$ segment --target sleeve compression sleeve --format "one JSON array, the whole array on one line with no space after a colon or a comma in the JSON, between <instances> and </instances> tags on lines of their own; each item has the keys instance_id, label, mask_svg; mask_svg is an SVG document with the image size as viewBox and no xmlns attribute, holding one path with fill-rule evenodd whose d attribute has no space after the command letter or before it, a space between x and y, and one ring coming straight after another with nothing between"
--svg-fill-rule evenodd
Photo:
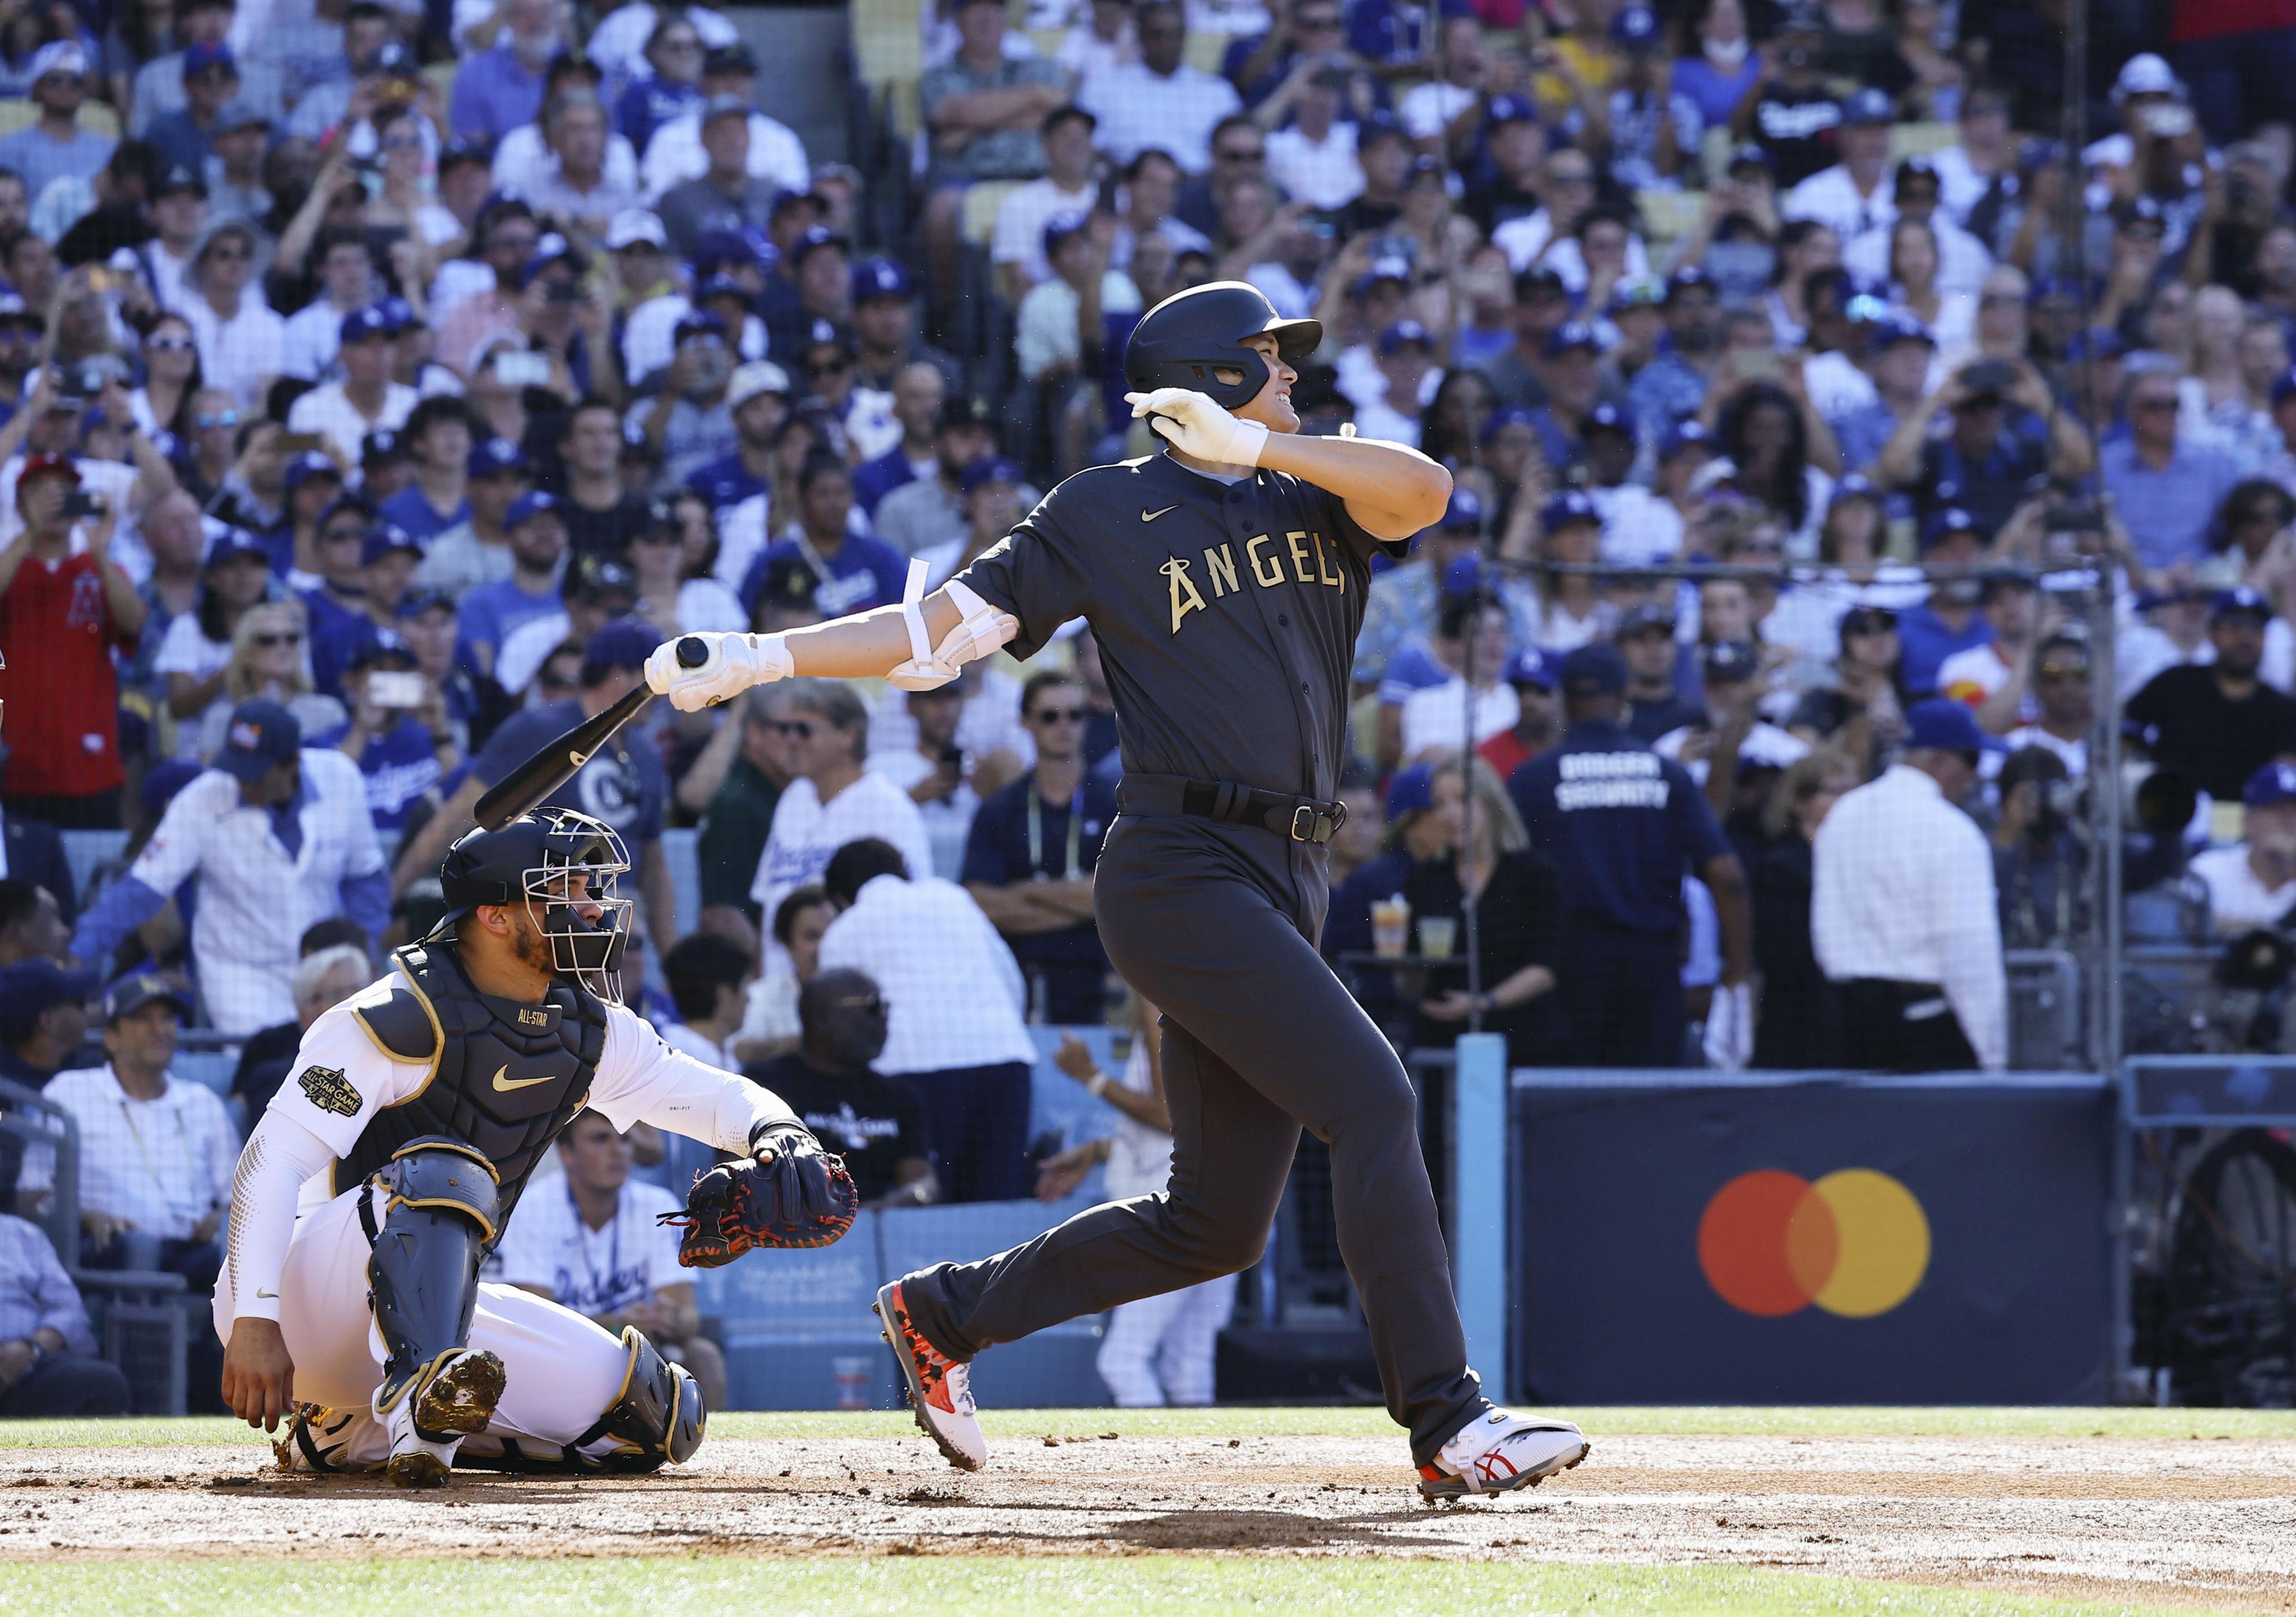
<instances>
[{"instance_id":1,"label":"sleeve compression sleeve","mask_svg":"<svg viewBox=\"0 0 2296 1617\"><path fill-rule=\"evenodd\" d=\"M293 1234L297 1203L303 1184L335 1160L333 1149L301 1125L281 1112L266 1111L242 1152L234 1178L227 1260L235 1317L280 1318L279 1298L285 1257Z\"/></svg>"}]
</instances>

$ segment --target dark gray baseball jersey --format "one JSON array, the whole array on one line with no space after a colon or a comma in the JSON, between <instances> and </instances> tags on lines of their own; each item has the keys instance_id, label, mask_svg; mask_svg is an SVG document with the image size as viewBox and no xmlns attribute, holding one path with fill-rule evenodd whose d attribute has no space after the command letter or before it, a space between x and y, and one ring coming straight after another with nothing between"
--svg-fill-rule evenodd
<instances>
[{"instance_id":1,"label":"dark gray baseball jersey","mask_svg":"<svg viewBox=\"0 0 2296 1617\"><path fill-rule=\"evenodd\" d=\"M941 1351L961 1358L1068 1318L1233 1272L1256 1260L1285 1184L1302 1125L1329 1143L1338 1238L1365 1309L1388 1404L1422 1464L1485 1407L1465 1353L1438 1215L1414 1123L1417 1103L1397 1055L1316 952L1327 899L1327 850L1255 827L1177 816L1144 818L1127 811L1113 823L1093 876L1102 942L1124 979L1164 1011L1163 1073L1173 1120L1173 1176L1166 1194L1091 1209L1027 1244L972 1264L939 1264L904 1280L912 1322ZM1128 774L1181 776L1330 800L1344 759L1349 671L1376 540L1328 490L1266 469L1231 487L1160 456L1083 472L1057 487L1019 527L962 575L984 598L1019 617L1015 655L1031 656L1070 618L1086 617L1102 645Z\"/></svg>"},{"instance_id":2,"label":"dark gray baseball jersey","mask_svg":"<svg viewBox=\"0 0 2296 1617\"><path fill-rule=\"evenodd\" d=\"M1364 614L1373 552L1403 553L1362 529L1335 495L1292 476L1264 469L1230 487L1160 455L1078 472L1052 490L1010 535L959 576L987 600L1020 619L1014 656L1032 657L1062 623L1081 615L1092 624L1116 707L1122 760L1128 773L1183 776L1331 800L1344 760L1351 656Z\"/></svg>"}]
</instances>

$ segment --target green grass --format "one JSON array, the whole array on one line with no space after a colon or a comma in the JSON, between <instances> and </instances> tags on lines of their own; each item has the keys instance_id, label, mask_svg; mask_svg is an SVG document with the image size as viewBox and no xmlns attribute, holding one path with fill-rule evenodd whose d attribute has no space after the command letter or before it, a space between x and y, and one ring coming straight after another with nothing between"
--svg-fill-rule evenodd
<instances>
[{"instance_id":1,"label":"green grass","mask_svg":"<svg viewBox=\"0 0 2296 1617\"><path fill-rule=\"evenodd\" d=\"M53 1617L225 1611L239 1617L344 1610L588 1614L771 1611L776 1617L953 1612L965 1615L1152 1610L1159 1614L1259 1611L1345 1617L1502 1611L1513 1617L1591 1612L1675 1617L2024 1617L2043 1613L2094 1617L2157 1611L2154 1607L2087 1605L1724 1566L1682 1569L1514 1564L1141 1556L1128 1557L902 1557L791 1559L686 1556L555 1562L428 1559L362 1563L318 1560L119 1561L75 1566L14 1565L0 1568L0 1605Z\"/></svg>"},{"instance_id":2,"label":"green grass","mask_svg":"<svg viewBox=\"0 0 2296 1617\"><path fill-rule=\"evenodd\" d=\"M1595 1436L1736 1435L1780 1436L2129 1437L2164 1440L2234 1438L2296 1439L2296 1414L2275 1411L2075 1408L1767 1407L1607 1407L1553 1411L1579 1422ZM982 1422L991 1436L1094 1435L1111 1431L1127 1435L1214 1438L1318 1435L1382 1437L1397 1432L1382 1409L1369 1408L1229 1407L1211 1409L1126 1410L987 1410ZM259 1435L227 1417L0 1422L0 1448L127 1447L183 1444L255 1446ZM914 1435L915 1427L903 1411L848 1414L830 1412L723 1412L711 1416L709 1432L714 1437L758 1439L892 1438Z\"/></svg>"}]
</instances>

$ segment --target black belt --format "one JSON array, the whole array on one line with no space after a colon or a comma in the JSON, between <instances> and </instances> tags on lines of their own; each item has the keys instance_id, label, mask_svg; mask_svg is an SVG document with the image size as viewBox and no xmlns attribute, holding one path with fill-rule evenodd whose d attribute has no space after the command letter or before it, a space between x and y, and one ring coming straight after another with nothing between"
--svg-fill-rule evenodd
<instances>
[{"instance_id":1,"label":"black belt","mask_svg":"<svg viewBox=\"0 0 2296 1617\"><path fill-rule=\"evenodd\" d=\"M1203 781L1176 776L1126 774L1119 783L1117 796L1120 814L1146 817L1185 816L1257 827L1292 841L1321 845L1328 842L1347 820L1346 804L1264 791L1239 784Z\"/></svg>"},{"instance_id":2,"label":"black belt","mask_svg":"<svg viewBox=\"0 0 2296 1617\"><path fill-rule=\"evenodd\" d=\"M1894 979L1858 978L1847 981L1845 989L1861 990L1891 1005L1907 1021L1923 1021L1950 1011L1950 1004L1941 985Z\"/></svg>"}]
</instances>

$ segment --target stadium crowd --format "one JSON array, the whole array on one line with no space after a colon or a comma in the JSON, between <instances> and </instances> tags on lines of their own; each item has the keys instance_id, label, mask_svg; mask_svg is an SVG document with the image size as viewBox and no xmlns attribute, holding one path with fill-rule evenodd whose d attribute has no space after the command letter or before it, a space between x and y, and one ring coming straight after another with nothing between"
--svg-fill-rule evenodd
<instances>
[{"instance_id":1,"label":"stadium crowd","mask_svg":"<svg viewBox=\"0 0 2296 1617\"><path fill-rule=\"evenodd\" d=\"M1409 442L1453 470L1450 509L1370 591L1326 953L1399 1040L1438 1044L1478 1018L1524 1063L2002 1066L2005 951L2065 946L2094 920L2078 803L2100 716L2221 808L2189 871L2220 930L2277 923L2296 903L2296 130L2285 118L2296 3L2184 0L2095 19L2088 103L2067 111L2060 8L2033 0L1444 0L927 1L907 81L873 84L888 131L864 174L772 117L775 88L822 66L754 52L776 22L644 0L594 12L553 0L85 0L0 13L0 1075L84 1112L81 1261L211 1271L232 1120L167 1074L179 1020L234 1042L242 1114L278 1086L300 1027L438 913L435 866L486 788L549 738L626 694L662 639L691 629L780 629L898 600L913 558L939 583L998 541L1059 477L1154 446L1123 400L1123 340L1145 308L1207 279L1246 279L1324 335L1292 390L1307 427ZM872 1201L1057 1194L1100 1141L1029 1160L1029 1023L1128 1019L1092 924L1091 875L1120 768L1108 669L1080 624L1027 669L999 659L938 693L800 680L697 716L655 706L561 795L622 833L641 900L630 997L680 1047L759 1073L849 1145ZM691 1337L692 1296L657 1276L572 1272L594 1232L645 1220L629 1174L691 1177L684 1149L583 1123L558 1153L570 1191L509 1276L595 1313ZM86 1334L31 1260L0 1268L0 1410L37 1375L79 1406ZM115 1199L102 1162L158 1137L181 1161ZM127 832L122 857L76 883L57 832ZM682 915L664 833L695 826L697 912Z\"/></svg>"}]
</instances>

